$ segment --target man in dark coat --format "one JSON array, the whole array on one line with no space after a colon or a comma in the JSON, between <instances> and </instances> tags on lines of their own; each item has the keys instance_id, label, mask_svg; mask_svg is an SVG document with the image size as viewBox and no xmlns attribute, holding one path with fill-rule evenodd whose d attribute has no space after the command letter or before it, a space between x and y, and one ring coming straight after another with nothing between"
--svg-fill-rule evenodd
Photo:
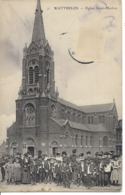
<instances>
[{"instance_id":1,"label":"man in dark coat","mask_svg":"<svg viewBox=\"0 0 125 195\"><path fill-rule=\"evenodd\" d=\"M36 181L37 177L38 169L37 159L33 159L33 160L30 165L30 170L31 180L31 184L34 185L35 185L37 180Z\"/></svg>"},{"instance_id":2,"label":"man in dark coat","mask_svg":"<svg viewBox=\"0 0 125 195\"><path fill-rule=\"evenodd\" d=\"M82 182L82 185L84 185L84 168L85 164L83 159L81 160L80 160L79 164L79 168L78 181L79 186Z\"/></svg>"},{"instance_id":3,"label":"man in dark coat","mask_svg":"<svg viewBox=\"0 0 125 195\"><path fill-rule=\"evenodd\" d=\"M42 156L42 159L39 159L38 167L39 177L39 183L45 182L46 171L45 170L45 163L44 156Z\"/></svg>"},{"instance_id":4,"label":"man in dark coat","mask_svg":"<svg viewBox=\"0 0 125 195\"><path fill-rule=\"evenodd\" d=\"M29 184L31 182L30 173L30 159L27 154L28 153L24 154L24 158L21 163L22 173L22 183L25 184Z\"/></svg>"},{"instance_id":5,"label":"man in dark coat","mask_svg":"<svg viewBox=\"0 0 125 195\"><path fill-rule=\"evenodd\" d=\"M69 164L69 162L65 163L65 161L62 166L62 173L63 183L64 187L66 187L70 188L70 174L71 170Z\"/></svg>"},{"instance_id":6,"label":"man in dark coat","mask_svg":"<svg viewBox=\"0 0 125 195\"><path fill-rule=\"evenodd\" d=\"M98 161L98 186L104 186L104 169L105 163L105 159L102 158L102 153L99 153L98 156L99 160Z\"/></svg>"},{"instance_id":7,"label":"man in dark coat","mask_svg":"<svg viewBox=\"0 0 125 195\"><path fill-rule=\"evenodd\" d=\"M1 181L2 183L5 179L5 167L4 169L5 162L2 158L0 164L2 178L0 179L2 179Z\"/></svg>"},{"instance_id":8,"label":"man in dark coat","mask_svg":"<svg viewBox=\"0 0 125 195\"><path fill-rule=\"evenodd\" d=\"M72 150L72 155L70 157L71 162L76 162L77 156L76 154L77 150L75 149Z\"/></svg>"},{"instance_id":9,"label":"man in dark coat","mask_svg":"<svg viewBox=\"0 0 125 195\"><path fill-rule=\"evenodd\" d=\"M69 157L67 157L67 155L66 151L63 151L62 154L62 161L66 163L67 162L69 162Z\"/></svg>"},{"instance_id":10,"label":"man in dark coat","mask_svg":"<svg viewBox=\"0 0 125 195\"><path fill-rule=\"evenodd\" d=\"M55 165L55 169L56 179L57 185L61 185L62 179L62 168L61 161L57 161L59 162Z\"/></svg>"}]
</instances>

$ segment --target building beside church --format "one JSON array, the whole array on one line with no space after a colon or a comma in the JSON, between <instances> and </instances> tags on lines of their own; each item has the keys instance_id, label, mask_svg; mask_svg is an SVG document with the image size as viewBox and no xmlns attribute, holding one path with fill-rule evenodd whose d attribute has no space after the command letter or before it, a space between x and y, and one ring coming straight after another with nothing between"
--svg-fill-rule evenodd
<instances>
[{"instance_id":1,"label":"building beside church","mask_svg":"<svg viewBox=\"0 0 125 195\"><path fill-rule=\"evenodd\" d=\"M28 151L33 155L37 155L38 150L41 150L48 155L54 155L58 152L66 151L70 154L75 147L78 153L91 151L93 155L96 151L108 151L115 150L116 138L116 131L115 129L118 123L118 116L115 101L107 104L83 106L78 106L60 98L58 90L55 90L54 65L54 54L46 38L44 28L42 12L40 2L40 0L37 0L37 6L36 10L32 38L32 40L29 46L25 45L23 52L22 69L22 84L19 92L19 96L16 102L16 121L11 127L7 129L7 134L6 147L8 154L14 155L18 152L24 153Z\"/></svg>"},{"instance_id":2,"label":"building beside church","mask_svg":"<svg viewBox=\"0 0 125 195\"><path fill-rule=\"evenodd\" d=\"M119 120L118 123L118 125L116 129L116 152L118 155L122 155L122 120Z\"/></svg>"}]
</instances>

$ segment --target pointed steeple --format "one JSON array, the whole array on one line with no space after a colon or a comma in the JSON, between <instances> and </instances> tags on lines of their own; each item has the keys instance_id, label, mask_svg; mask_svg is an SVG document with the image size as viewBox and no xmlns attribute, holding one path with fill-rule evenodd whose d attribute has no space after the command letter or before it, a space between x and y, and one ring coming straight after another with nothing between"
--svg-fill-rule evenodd
<instances>
[{"instance_id":1,"label":"pointed steeple","mask_svg":"<svg viewBox=\"0 0 125 195\"><path fill-rule=\"evenodd\" d=\"M35 15L34 25L32 37L32 41L34 41L38 43L42 42L43 44L45 40L45 36L44 27L42 14L43 10L42 12L41 7L40 0L37 0L37 5Z\"/></svg>"}]
</instances>

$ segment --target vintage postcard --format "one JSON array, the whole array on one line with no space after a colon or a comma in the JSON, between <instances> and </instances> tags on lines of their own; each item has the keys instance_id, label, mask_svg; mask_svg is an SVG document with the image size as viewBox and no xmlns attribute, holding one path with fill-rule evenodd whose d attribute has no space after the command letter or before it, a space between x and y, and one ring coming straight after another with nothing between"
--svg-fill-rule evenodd
<instances>
[{"instance_id":1,"label":"vintage postcard","mask_svg":"<svg viewBox=\"0 0 125 195\"><path fill-rule=\"evenodd\" d=\"M0 111L0 191L5 192L79 192L114 192L122 190L122 21L122 5L121 0L48 0L0 0L0 92L1 90L0 99L1 104Z\"/></svg>"}]
</instances>

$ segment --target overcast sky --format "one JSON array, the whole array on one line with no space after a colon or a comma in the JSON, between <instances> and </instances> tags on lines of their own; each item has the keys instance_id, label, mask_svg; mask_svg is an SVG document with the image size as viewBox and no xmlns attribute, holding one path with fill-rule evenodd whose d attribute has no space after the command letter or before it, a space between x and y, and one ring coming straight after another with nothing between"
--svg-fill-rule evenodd
<instances>
[{"instance_id":1,"label":"overcast sky","mask_svg":"<svg viewBox=\"0 0 125 195\"><path fill-rule=\"evenodd\" d=\"M51 47L54 52L55 62L55 77L56 85L59 89L60 97L79 105L99 104L112 102L114 97L116 103L119 119L122 117L121 89L122 85L121 76L122 71L121 64L122 59L121 44L121 5L119 0L93 0L74 0L70 1L64 0L63 1L59 0L41 0L41 4L43 12L43 17L46 37L48 40ZM0 0L0 60L0 100L1 104L0 109L0 144L6 137L6 128L10 126L15 120L15 101L18 96L18 91L21 84L22 68L22 53L25 43L30 44L32 33L36 4L36 0ZM70 48L74 53L74 57L82 61L89 61L94 60L93 64L84 65L76 62L69 56L68 49ZM97 6L103 8L106 6L115 8L117 9L96 9ZM67 6L72 7L78 7L78 9L67 10L63 8ZM63 7L57 10L53 7ZM63 36L59 34L66 32L68 32ZM95 8L92 10L87 10L91 7Z\"/></svg>"}]
</instances>

